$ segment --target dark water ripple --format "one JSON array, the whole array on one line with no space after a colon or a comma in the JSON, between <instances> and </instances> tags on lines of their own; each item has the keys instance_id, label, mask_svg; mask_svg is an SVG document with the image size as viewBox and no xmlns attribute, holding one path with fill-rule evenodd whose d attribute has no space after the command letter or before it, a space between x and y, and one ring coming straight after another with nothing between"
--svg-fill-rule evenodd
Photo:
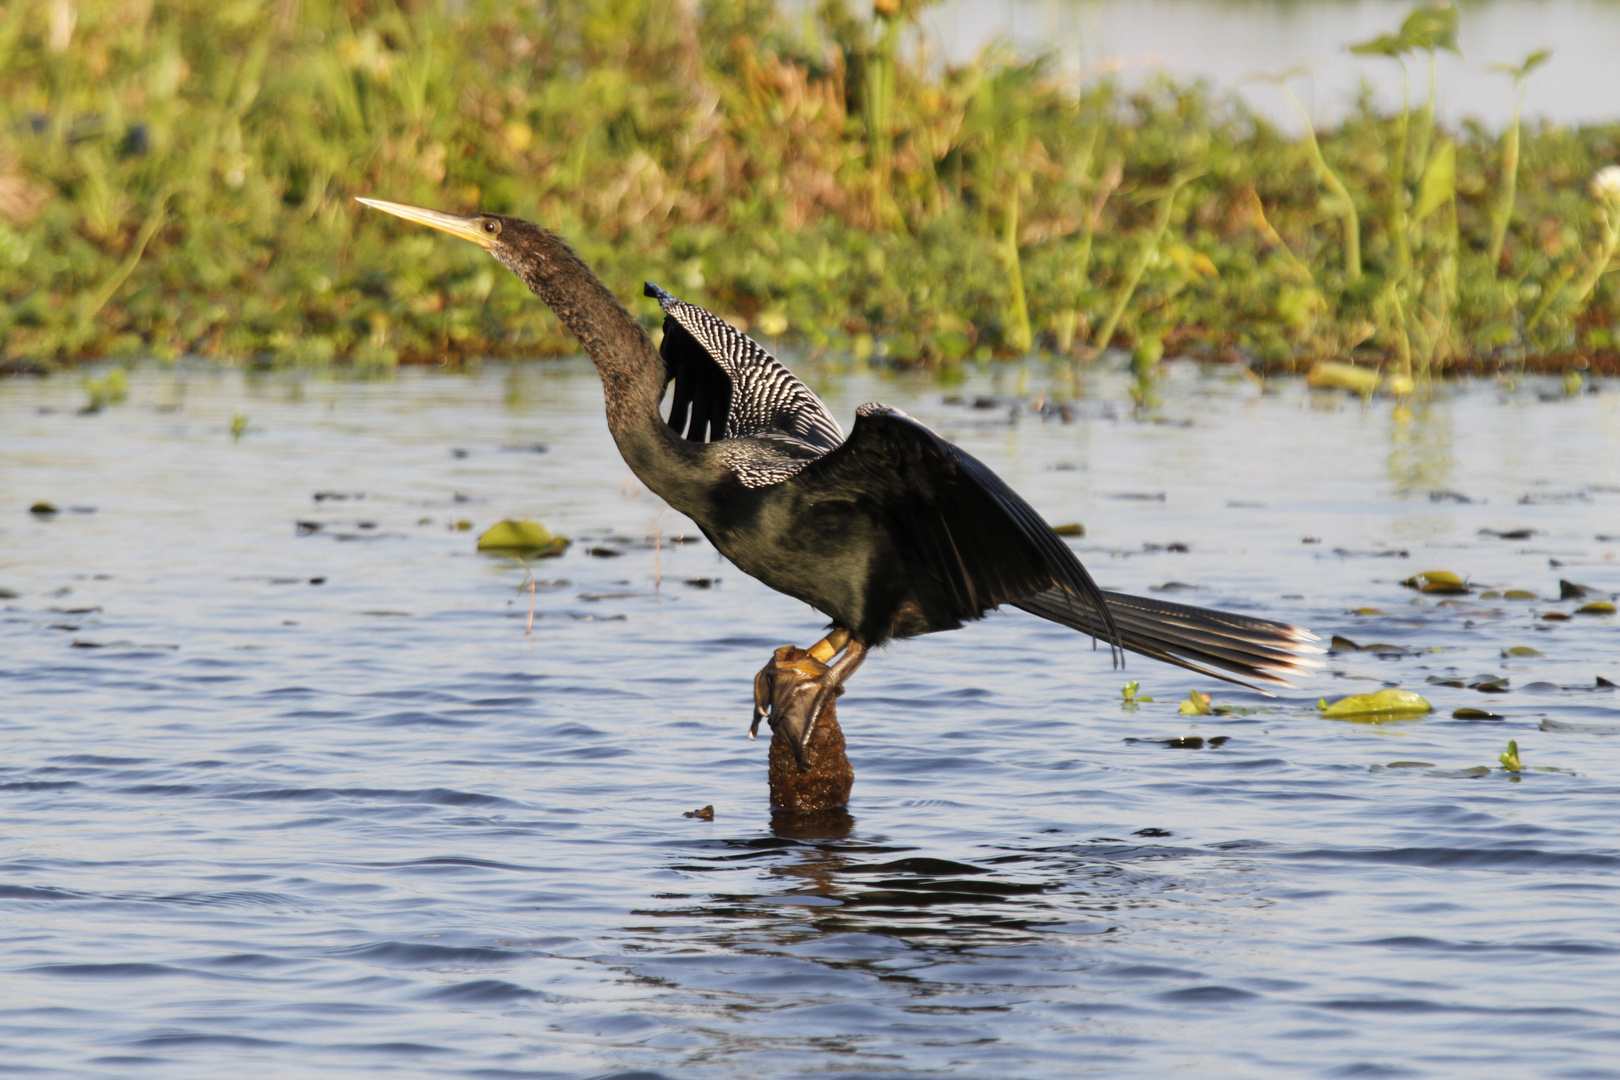
<instances>
[{"instance_id":1,"label":"dark water ripple","mask_svg":"<svg viewBox=\"0 0 1620 1080\"><path fill-rule=\"evenodd\" d=\"M850 817L772 823L765 801L763 744L745 740L750 675L777 643L812 640L819 621L728 568L704 544L646 543L695 531L626 481L603 429L594 377L566 367L348 384L147 373L125 407L80 417L77 381L0 382L0 940L0 1074L45 1077L375 1075L505 1077L1620 1077L1620 702L1595 679L1620 680L1614 618L1554 620L1560 579L1620 591L1620 491L1620 394L1544 403L1531 391L1480 385L1450 392L1414 422L1289 387L1274 395L1181 369L1166 388L1166 414L1193 426L1130 423L1108 376L1094 381L1079 423L988 422L921 384L854 378L827 390L840 416L866 398L891 401L966 442L1056 520L1087 523L1078 547L1104 585L1138 592L1173 581L1198 586L1189 599L1290 619L1385 650L1336 654L1312 685L1273 701L1136 661L1123 676L1074 636L1019 615L886 650L863 670L841 707L859 780ZM472 553L475 531L506 515L536 518L579 541L564 558L536 563L533 633L522 567ZM1425 692L1436 714L1378 726L1321 720L1315 701L1390 683ZM1438 567L1542 601L1418 598L1398 580ZM1231 716L1178 716L1188 689L1213 689ZM25 509L41 498L97 511L38 520ZM1128 675L1158 700L1127 713L1117 690ZM1507 676L1502 695L1426 682ZM1495 766L1511 737L1531 770L1512 778ZM1193 734L1228 738L1219 748L1170 748L1163 740ZM253 418L240 444L226 433L233 412ZM1499 721L1452 719L1460 707L1487 708ZM1534 527L1530 542L1480 533ZM713 823L681 816L712 803ZM540 440L547 454L502 452Z\"/></svg>"}]
</instances>

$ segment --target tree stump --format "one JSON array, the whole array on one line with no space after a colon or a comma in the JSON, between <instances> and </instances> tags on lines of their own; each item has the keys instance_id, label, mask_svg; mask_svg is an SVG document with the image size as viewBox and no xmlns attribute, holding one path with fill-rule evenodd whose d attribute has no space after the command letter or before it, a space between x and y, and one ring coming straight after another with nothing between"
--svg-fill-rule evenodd
<instances>
[{"instance_id":1,"label":"tree stump","mask_svg":"<svg viewBox=\"0 0 1620 1080\"><path fill-rule=\"evenodd\" d=\"M826 671L828 667L797 646L784 646L776 650L769 669L772 704L769 721L773 734L769 751L769 784L773 809L808 814L846 806L853 783L853 772L846 755L845 741L836 716L836 700L829 702L821 715L804 754L807 765L801 766L790 740L788 718L808 711L816 692L812 681ZM802 730L803 723L793 724Z\"/></svg>"}]
</instances>

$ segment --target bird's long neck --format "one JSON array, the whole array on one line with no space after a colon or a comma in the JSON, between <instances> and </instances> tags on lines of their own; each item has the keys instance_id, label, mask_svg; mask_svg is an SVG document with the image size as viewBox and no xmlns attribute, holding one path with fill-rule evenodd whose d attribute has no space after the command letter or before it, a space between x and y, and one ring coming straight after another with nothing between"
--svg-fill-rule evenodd
<instances>
[{"instance_id":1,"label":"bird's long neck","mask_svg":"<svg viewBox=\"0 0 1620 1080\"><path fill-rule=\"evenodd\" d=\"M603 381L608 426L625 461L641 481L681 511L705 471L695 449L664 422L658 409L665 385L664 362L642 326L578 257L559 238L556 243L510 267L580 340Z\"/></svg>"}]
</instances>

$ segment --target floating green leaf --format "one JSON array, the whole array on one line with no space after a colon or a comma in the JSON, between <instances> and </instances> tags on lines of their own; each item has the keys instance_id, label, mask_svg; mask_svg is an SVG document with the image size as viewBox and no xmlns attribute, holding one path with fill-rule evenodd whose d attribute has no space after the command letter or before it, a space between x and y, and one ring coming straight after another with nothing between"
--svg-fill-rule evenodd
<instances>
[{"instance_id":1,"label":"floating green leaf","mask_svg":"<svg viewBox=\"0 0 1620 1080\"><path fill-rule=\"evenodd\" d=\"M1324 718L1393 718L1426 714L1433 711L1433 706L1425 699L1414 692L1400 689L1385 689L1373 693L1348 696L1329 705L1324 702L1318 703Z\"/></svg>"},{"instance_id":2,"label":"floating green leaf","mask_svg":"<svg viewBox=\"0 0 1620 1080\"><path fill-rule=\"evenodd\" d=\"M1420 573L1402 581L1401 585L1426 593L1448 595L1467 594L1470 590L1463 578L1451 571L1439 570L1433 570Z\"/></svg>"},{"instance_id":3,"label":"floating green leaf","mask_svg":"<svg viewBox=\"0 0 1620 1080\"><path fill-rule=\"evenodd\" d=\"M1345 363L1330 361L1319 361L1312 365L1307 377L1308 385L1315 388L1335 388L1348 390L1366 397L1371 396L1379 387L1380 375L1376 370Z\"/></svg>"},{"instance_id":4,"label":"floating green leaf","mask_svg":"<svg viewBox=\"0 0 1620 1080\"><path fill-rule=\"evenodd\" d=\"M1503 592L1502 597L1509 600L1534 601L1538 599L1537 594L1528 590L1518 589L1510 589Z\"/></svg>"},{"instance_id":5,"label":"floating green leaf","mask_svg":"<svg viewBox=\"0 0 1620 1080\"><path fill-rule=\"evenodd\" d=\"M1475 708L1460 708L1453 711L1452 717L1456 719L1469 720L1495 721L1504 720L1502 716L1483 710Z\"/></svg>"},{"instance_id":6,"label":"floating green leaf","mask_svg":"<svg viewBox=\"0 0 1620 1080\"><path fill-rule=\"evenodd\" d=\"M1523 769L1516 740L1510 740L1506 751L1498 757L1504 770L1511 773L1518 773Z\"/></svg>"},{"instance_id":7,"label":"floating green leaf","mask_svg":"<svg viewBox=\"0 0 1620 1080\"><path fill-rule=\"evenodd\" d=\"M1134 680L1125 684L1122 689L1123 700L1126 705L1131 705L1155 701L1151 696L1138 696L1139 688L1139 682Z\"/></svg>"},{"instance_id":8,"label":"floating green leaf","mask_svg":"<svg viewBox=\"0 0 1620 1080\"><path fill-rule=\"evenodd\" d=\"M571 542L565 538L555 537L542 525L536 522L506 520L496 524L482 534L477 541L477 550L537 557L549 557L561 555Z\"/></svg>"},{"instance_id":9,"label":"floating green leaf","mask_svg":"<svg viewBox=\"0 0 1620 1080\"><path fill-rule=\"evenodd\" d=\"M1526 646L1516 646L1502 650L1502 657L1532 658L1536 658L1544 656L1542 652L1532 647Z\"/></svg>"},{"instance_id":10,"label":"floating green leaf","mask_svg":"<svg viewBox=\"0 0 1620 1080\"><path fill-rule=\"evenodd\" d=\"M1614 603L1606 601L1594 601L1577 608L1575 614L1608 615L1614 615L1617 609Z\"/></svg>"},{"instance_id":11,"label":"floating green leaf","mask_svg":"<svg viewBox=\"0 0 1620 1080\"><path fill-rule=\"evenodd\" d=\"M1187 700L1180 703L1178 711L1180 715L1209 715L1213 712L1210 706L1211 694L1190 691Z\"/></svg>"}]
</instances>

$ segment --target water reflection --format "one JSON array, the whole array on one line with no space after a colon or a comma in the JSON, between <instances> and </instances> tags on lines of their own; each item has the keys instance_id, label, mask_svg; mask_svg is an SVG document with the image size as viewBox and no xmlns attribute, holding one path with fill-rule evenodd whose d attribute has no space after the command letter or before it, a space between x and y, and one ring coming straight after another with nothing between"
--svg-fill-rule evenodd
<instances>
[{"instance_id":1,"label":"water reflection","mask_svg":"<svg viewBox=\"0 0 1620 1080\"><path fill-rule=\"evenodd\" d=\"M1451 410L1443 406L1437 407L1432 400L1424 399L1409 407L1397 405L1393 408L1389 423L1390 450L1386 462L1386 472L1394 490L1403 495L1450 491L1453 484L1456 464Z\"/></svg>"}]
</instances>

